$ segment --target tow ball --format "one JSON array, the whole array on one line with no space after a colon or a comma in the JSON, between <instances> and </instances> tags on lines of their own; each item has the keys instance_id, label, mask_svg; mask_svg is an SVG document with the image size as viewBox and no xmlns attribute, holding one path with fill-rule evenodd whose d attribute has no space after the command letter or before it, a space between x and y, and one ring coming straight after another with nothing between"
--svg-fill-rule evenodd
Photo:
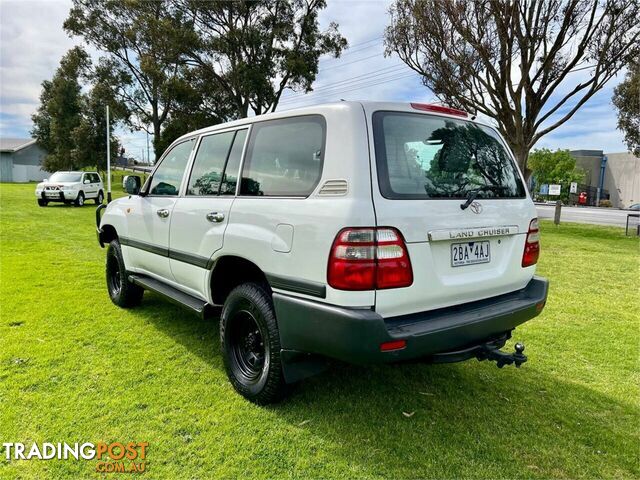
<instances>
[{"instance_id":1,"label":"tow ball","mask_svg":"<svg viewBox=\"0 0 640 480\"><path fill-rule=\"evenodd\" d=\"M514 364L518 368L527 361L527 356L523 354L525 347L522 343L516 343L514 347L516 352L511 353L503 352L496 345L486 344L476 353L476 358L480 361L486 360L495 361L498 368L501 368L506 365Z\"/></svg>"}]
</instances>

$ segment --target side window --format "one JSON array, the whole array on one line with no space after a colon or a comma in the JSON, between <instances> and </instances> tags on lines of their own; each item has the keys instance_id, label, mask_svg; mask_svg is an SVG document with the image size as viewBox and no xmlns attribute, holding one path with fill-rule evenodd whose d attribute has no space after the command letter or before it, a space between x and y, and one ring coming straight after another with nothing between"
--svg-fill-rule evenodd
<instances>
[{"instance_id":1,"label":"side window","mask_svg":"<svg viewBox=\"0 0 640 480\"><path fill-rule=\"evenodd\" d=\"M237 131L230 154L228 159L220 192L223 195L233 195L235 194L242 154L247 134L247 129Z\"/></svg>"},{"instance_id":2,"label":"side window","mask_svg":"<svg viewBox=\"0 0 640 480\"><path fill-rule=\"evenodd\" d=\"M326 128L323 116L313 115L261 122L254 124L243 169L241 188L241 195L262 196L308 196L320 180L324 155L325 134Z\"/></svg>"},{"instance_id":3,"label":"side window","mask_svg":"<svg viewBox=\"0 0 640 480\"><path fill-rule=\"evenodd\" d=\"M92 178L91 179L92 183L99 183L100 181L98 174L94 173L92 174L90 174Z\"/></svg>"},{"instance_id":4,"label":"side window","mask_svg":"<svg viewBox=\"0 0 640 480\"><path fill-rule=\"evenodd\" d=\"M198 148L190 178L187 191L187 195L196 195L200 196L211 195L217 195L219 192L224 166L231 147L235 132L226 132L224 133L209 135L202 137Z\"/></svg>"},{"instance_id":5,"label":"side window","mask_svg":"<svg viewBox=\"0 0 640 480\"><path fill-rule=\"evenodd\" d=\"M150 195L161 196L174 196L178 195L184 172L194 143L193 139L183 142L173 147L166 155L152 177L149 192Z\"/></svg>"}]
</instances>

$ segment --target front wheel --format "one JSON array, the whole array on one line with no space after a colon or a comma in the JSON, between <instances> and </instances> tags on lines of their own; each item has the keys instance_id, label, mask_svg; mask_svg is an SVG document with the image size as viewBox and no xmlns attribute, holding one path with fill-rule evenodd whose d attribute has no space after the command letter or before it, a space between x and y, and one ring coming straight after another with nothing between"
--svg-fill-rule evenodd
<instances>
[{"instance_id":1,"label":"front wheel","mask_svg":"<svg viewBox=\"0 0 640 480\"><path fill-rule=\"evenodd\" d=\"M104 199L104 195L102 191L103 190L100 190L97 197L96 197L95 201L96 205L98 205L102 204Z\"/></svg>"},{"instance_id":2,"label":"front wheel","mask_svg":"<svg viewBox=\"0 0 640 480\"><path fill-rule=\"evenodd\" d=\"M222 311L220 325L221 347L226 373L234 388L247 399L257 404L268 404L280 400L288 391L284 380L280 355L280 338L271 297L263 287L254 283L246 283L237 287L229 294Z\"/></svg>"},{"instance_id":3,"label":"front wheel","mask_svg":"<svg viewBox=\"0 0 640 480\"><path fill-rule=\"evenodd\" d=\"M124 308L130 308L139 305L142 299L144 291L141 287L132 283L128 280L120 245L118 240L112 240L108 246L106 260L106 281L109 295L113 303L118 306Z\"/></svg>"},{"instance_id":4,"label":"front wheel","mask_svg":"<svg viewBox=\"0 0 640 480\"><path fill-rule=\"evenodd\" d=\"M75 201L75 205L78 207L82 207L84 204L84 200L85 200L83 192L79 192L77 197Z\"/></svg>"},{"instance_id":5,"label":"front wheel","mask_svg":"<svg viewBox=\"0 0 640 480\"><path fill-rule=\"evenodd\" d=\"M37 202L40 207L46 207L48 205L48 201L43 199L38 199Z\"/></svg>"}]
</instances>

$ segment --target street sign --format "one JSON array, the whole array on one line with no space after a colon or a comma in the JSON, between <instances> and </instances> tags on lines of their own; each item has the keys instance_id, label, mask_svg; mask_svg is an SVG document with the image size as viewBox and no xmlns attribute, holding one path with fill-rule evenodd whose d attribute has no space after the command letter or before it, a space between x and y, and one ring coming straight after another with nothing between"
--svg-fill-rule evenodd
<instances>
[{"instance_id":1,"label":"street sign","mask_svg":"<svg viewBox=\"0 0 640 480\"><path fill-rule=\"evenodd\" d=\"M571 182L570 187L570 193L574 194L577 193L577 186L578 186L577 182Z\"/></svg>"},{"instance_id":2,"label":"street sign","mask_svg":"<svg viewBox=\"0 0 640 480\"><path fill-rule=\"evenodd\" d=\"M548 195L549 191L549 185L547 184L542 184L540 187L540 192L538 192L542 195Z\"/></svg>"},{"instance_id":3,"label":"street sign","mask_svg":"<svg viewBox=\"0 0 640 480\"><path fill-rule=\"evenodd\" d=\"M557 196L561 194L561 185L554 184L550 184L552 185L549 185L549 190L548 194L551 196Z\"/></svg>"}]
</instances>

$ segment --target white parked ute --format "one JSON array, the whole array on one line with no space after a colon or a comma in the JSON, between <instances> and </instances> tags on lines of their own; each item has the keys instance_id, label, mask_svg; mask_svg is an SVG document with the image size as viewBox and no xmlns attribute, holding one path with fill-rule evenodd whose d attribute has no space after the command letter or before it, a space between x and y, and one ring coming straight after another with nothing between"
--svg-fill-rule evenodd
<instances>
[{"instance_id":1,"label":"white parked ute","mask_svg":"<svg viewBox=\"0 0 640 480\"><path fill-rule=\"evenodd\" d=\"M500 366L526 362L522 344L511 353L501 351L515 327L540 314L546 302L548 281L534 275L539 252L539 235L535 209L510 150L495 129L474 121L464 112L434 105L361 102L343 102L243 119L186 134L169 147L142 188L139 177L130 177L126 186L130 196L109 203L101 219L97 210L99 244L107 246L106 275L109 294L116 306L131 307L139 304L146 288L200 313L222 304L220 331L222 354L229 379L238 392L258 404L280 399L289 384L320 370L328 358L357 363L391 362L414 359L445 363L473 358L493 360Z\"/></svg>"},{"instance_id":2,"label":"white parked ute","mask_svg":"<svg viewBox=\"0 0 640 480\"><path fill-rule=\"evenodd\" d=\"M70 171L58 171L49 178L44 180L36 186L35 194L37 198L38 205L42 207L47 206L49 202L55 202L72 203L78 206L83 206L86 200L90 199L94 199L96 204L102 204L104 197L104 187L100 175L96 172Z\"/></svg>"}]
</instances>

